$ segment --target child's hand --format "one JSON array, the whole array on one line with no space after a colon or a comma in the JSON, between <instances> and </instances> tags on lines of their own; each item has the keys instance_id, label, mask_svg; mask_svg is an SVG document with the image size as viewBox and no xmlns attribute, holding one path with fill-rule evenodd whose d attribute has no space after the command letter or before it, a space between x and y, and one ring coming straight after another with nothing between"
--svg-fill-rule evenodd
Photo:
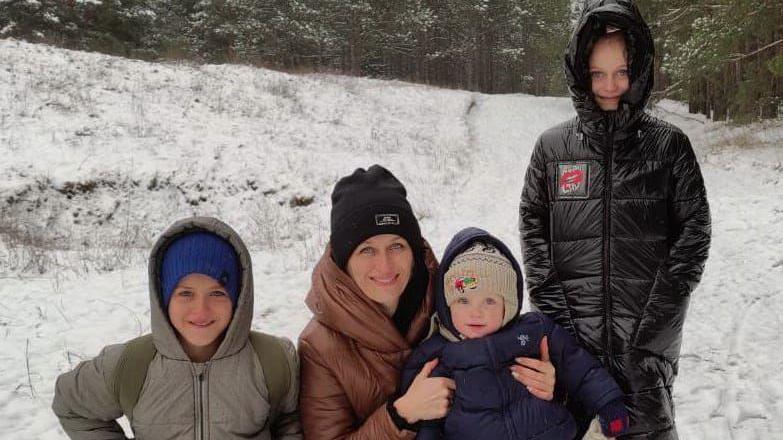
<instances>
[{"instance_id":1,"label":"child's hand","mask_svg":"<svg viewBox=\"0 0 783 440\"><path fill-rule=\"evenodd\" d=\"M629 418L628 411L620 398L607 404L599 410L598 415L602 433L607 437L615 437L627 432L629 425Z\"/></svg>"},{"instance_id":2,"label":"child's hand","mask_svg":"<svg viewBox=\"0 0 783 440\"><path fill-rule=\"evenodd\" d=\"M543 400L550 401L554 398L555 380L555 369L549 358L547 337L543 336L540 344L541 360L530 358L516 358L517 365L510 367L512 371L512 376L518 381L527 387L528 391L536 397Z\"/></svg>"},{"instance_id":3,"label":"child's hand","mask_svg":"<svg viewBox=\"0 0 783 440\"><path fill-rule=\"evenodd\" d=\"M438 359L433 359L425 364L417 375L406 393L393 403L399 415L405 419L408 423L413 424L421 420L431 420L445 417L451 404L451 400L456 386L452 379L441 377L429 377L433 370L438 365Z\"/></svg>"}]
</instances>

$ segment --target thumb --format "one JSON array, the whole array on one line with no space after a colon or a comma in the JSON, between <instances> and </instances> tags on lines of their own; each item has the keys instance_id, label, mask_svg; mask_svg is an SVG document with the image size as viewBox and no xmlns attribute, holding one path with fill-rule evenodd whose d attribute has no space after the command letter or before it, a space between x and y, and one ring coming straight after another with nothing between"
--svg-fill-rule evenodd
<instances>
[{"instance_id":1,"label":"thumb","mask_svg":"<svg viewBox=\"0 0 783 440\"><path fill-rule=\"evenodd\" d=\"M417 373L416 379L424 378L428 378L434 369L438 364L439 360L436 358L432 360L424 364L424 365L418 374Z\"/></svg>"},{"instance_id":2,"label":"thumb","mask_svg":"<svg viewBox=\"0 0 783 440\"><path fill-rule=\"evenodd\" d=\"M545 362L549 362L550 361L548 344L548 340L547 336L545 336L541 339L540 346L541 360Z\"/></svg>"}]
</instances>

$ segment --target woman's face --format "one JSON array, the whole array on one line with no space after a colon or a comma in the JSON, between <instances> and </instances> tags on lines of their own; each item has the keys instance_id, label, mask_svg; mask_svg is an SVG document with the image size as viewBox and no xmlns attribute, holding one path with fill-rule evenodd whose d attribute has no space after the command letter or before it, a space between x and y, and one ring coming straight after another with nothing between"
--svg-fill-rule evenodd
<instances>
[{"instance_id":1,"label":"woman's face","mask_svg":"<svg viewBox=\"0 0 783 440\"><path fill-rule=\"evenodd\" d=\"M393 315L397 308L400 297L404 291L411 277L414 261L412 249L405 239L395 234L380 234L366 240L356 247L348 260L346 270L364 294L372 300L382 305L389 316Z\"/></svg>"}]
</instances>

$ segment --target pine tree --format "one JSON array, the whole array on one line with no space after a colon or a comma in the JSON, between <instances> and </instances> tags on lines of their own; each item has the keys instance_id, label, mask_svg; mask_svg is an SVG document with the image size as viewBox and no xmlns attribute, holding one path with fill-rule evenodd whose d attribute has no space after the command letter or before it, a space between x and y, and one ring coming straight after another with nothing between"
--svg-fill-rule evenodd
<instances>
[{"instance_id":1,"label":"pine tree","mask_svg":"<svg viewBox=\"0 0 783 440\"><path fill-rule=\"evenodd\" d=\"M783 88L782 77L774 68L776 59L783 54L783 0L720 0L691 2L685 1L648 1L640 2L641 9L654 18L651 22L660 56L660 71L662 80L656 86L657 96L669 96L688 101L691 112L704 114L716 120L730 119L740 122L763 118L776 117L780 111Z\"/></svg>"}]
</instances>

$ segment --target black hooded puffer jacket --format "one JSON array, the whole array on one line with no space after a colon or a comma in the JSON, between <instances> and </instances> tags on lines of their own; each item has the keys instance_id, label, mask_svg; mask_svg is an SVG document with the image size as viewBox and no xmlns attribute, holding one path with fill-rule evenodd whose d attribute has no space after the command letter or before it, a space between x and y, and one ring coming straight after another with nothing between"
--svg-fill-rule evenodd
<instances>
[{"instance_id":1,"label":"black hooded puffer jacket","mask_svg":"<svg viewBox=\"0 0 783 440\"><path fill-rule=\"evenodd\" d=\"M623 389L631 415L631 430L624 438L676 439L671 389L677 370L683 324L690 294L701 278L710 242L710 216L703 180L688 138L679 129L643 112L652 88L654 49L650 32L636 7L628 0L588 1L565 53L565 72L578 116L547 131L538 139L527 172L520 205L520 230L526 276L532 305L567 329L608 368ZM592 98L588 68L589 49L608 25L624 31L628 45L631 84L617 111L603 112Z\"/></svg>"}]
</instances>

